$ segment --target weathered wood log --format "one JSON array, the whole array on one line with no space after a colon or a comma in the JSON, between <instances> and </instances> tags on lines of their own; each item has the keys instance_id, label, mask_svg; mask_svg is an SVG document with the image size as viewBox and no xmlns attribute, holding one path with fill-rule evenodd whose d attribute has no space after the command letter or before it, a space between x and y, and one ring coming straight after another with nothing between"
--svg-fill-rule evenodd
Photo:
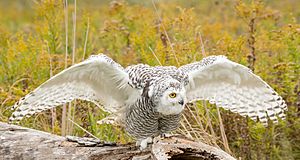
<instances>
[{"instance_id":1,"label":"weathered wood log","mask_svg":"<svg viewBox=\"0 0 300 160\"><path fill-rule=\"evenodd\" d=\"M79 143L67 141L65 137L63 137L40 131L0 122L0 159L103 159L107 160L114 159L156 159L160 160L167 159L214 159L218 160L220 159L233 160L234 158L225 152L221 150L203 143L191 141L181 137L176 136L157 140L157 141L145 150L141 151L133 144L128 144L124 145L120 144L113 145L105 144L99 146L93 147L80 146Z\"/></svg>"}]
</instances>

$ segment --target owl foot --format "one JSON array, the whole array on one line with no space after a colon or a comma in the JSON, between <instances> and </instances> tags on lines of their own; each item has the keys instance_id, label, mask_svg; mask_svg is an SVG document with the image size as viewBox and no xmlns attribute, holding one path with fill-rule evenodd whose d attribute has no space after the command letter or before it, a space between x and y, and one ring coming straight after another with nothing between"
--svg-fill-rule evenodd
<instances>
[{"instance_id":1,"label":"owl foot","mask_svg":"<svg viewBox=\"0 0 300 160\"><path fill-rule=\"evenodd\" d=\"M161 140L166 139L164 138L176 137L180 137L181 136L182 138L182 135L178 134L162 133L158 136L153 138L153 143L157 143Z\"/></svg>"},{"instance_id":2,"label":"owl foot","mask_svg":"<svg viewBox=\"0 0 300 160\"><path fill-rule=\"evenodd\" d=\"M160 134L160 136L161 139L172 137L173 135L174 134L167 133L164 133Z\"/></svg>"},{"instance_id":3,"label":"owl foot","mask_svg":"<svg viewBox=\"0 0 300 160\"><path fill-rule=\"evenodd\" d=\"M139 149L142 150L146 149L148 145L149 144L153 143L153 138L151 137L146 137L148 138L138 140L136 143L136 146L139 146Z\"/></svg>"}]
</instances>

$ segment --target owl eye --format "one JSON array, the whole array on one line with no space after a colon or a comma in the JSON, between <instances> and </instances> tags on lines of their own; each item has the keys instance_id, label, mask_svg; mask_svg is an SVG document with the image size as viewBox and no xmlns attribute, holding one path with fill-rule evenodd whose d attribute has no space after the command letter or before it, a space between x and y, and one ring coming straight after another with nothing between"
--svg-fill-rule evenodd
<instances>
[{"instance_id":1,"label":"owl eye","mask_svg":"<svg viewBox=\"0 0 300 160\"><path fill-rule=\"evenodd\" d=\"M178 95L175 93L170 93L169 96L170 98L174 98Z\"/></svg>"}]
</instances>

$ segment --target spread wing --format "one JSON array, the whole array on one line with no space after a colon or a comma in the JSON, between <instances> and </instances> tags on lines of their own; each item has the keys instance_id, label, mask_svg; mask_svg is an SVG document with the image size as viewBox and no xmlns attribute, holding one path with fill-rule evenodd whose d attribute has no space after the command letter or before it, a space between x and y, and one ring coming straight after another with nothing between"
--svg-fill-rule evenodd
<instances>
[{"instance_id":1,"label":"spread wing","mask_svg":"<svg viewBox=\"0 0 300 160\"><path fill-rule=\"evenodd\" d=\"M10 118L11 121L20 120L25 116L29 117L35 113L43 111L71 101L75 99L80 99L93 102L97 105L103 104L103 109L109 112L115 112L129 100L131 95L137 95L138 90L129 86L129 79L128 75L121 66L105 55L95 55L80 63L72 66L66 69L54 76L34 90L34 91L27 95L14 105L15 111Z\"/></svg>"},{"instance_id":2,"label":"spread wing","mask_svg":"<svg viewBox=\"0 0 300 160\"><path fill-rule=\"evenodd\" d=\"M189 78L189 83L186 88L187 92L187 98L189 101L202 100L207 100L211 103L215 104L218 106L232 111L238 113L243 116L248 116L255 121L258 117L263 124L267 124L267 115L272 120L277 121L277 116L284 119L284 110L288 109L284 100L265 82L257 75L253 74L251 70L244 66L229 60L224 56L210 56L198 62L185 65L179 68L181 70L188 74Z\"/></svg>"}]
</instances>

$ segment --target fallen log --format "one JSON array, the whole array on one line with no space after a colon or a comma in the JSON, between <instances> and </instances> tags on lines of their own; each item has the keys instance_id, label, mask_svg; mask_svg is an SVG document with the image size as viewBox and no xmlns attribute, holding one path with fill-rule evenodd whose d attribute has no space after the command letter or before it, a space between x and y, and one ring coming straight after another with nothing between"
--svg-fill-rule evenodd
<instances>
[{"instance_id":1,"label":"fallen log","mask_svg":"<svg viewBox=\"0 0 300 160\"><path fill-rule=\"evenodd\" d=\"M141 152L134 144L124 144L104 143L101 145L91 146L83 145L77 142L71 142L67 140L67 138L36 130L10 124L0 122L0 159L90 159L94 160L99 159L103 160L120 159L155 159L159 160L172 159L209 159L218 160L223 159L230 160L234 160L234 158L222 150L205 144L200 142L195 142L179 136L173 136L158 140Z\"/></svg>"}]
</instances>

